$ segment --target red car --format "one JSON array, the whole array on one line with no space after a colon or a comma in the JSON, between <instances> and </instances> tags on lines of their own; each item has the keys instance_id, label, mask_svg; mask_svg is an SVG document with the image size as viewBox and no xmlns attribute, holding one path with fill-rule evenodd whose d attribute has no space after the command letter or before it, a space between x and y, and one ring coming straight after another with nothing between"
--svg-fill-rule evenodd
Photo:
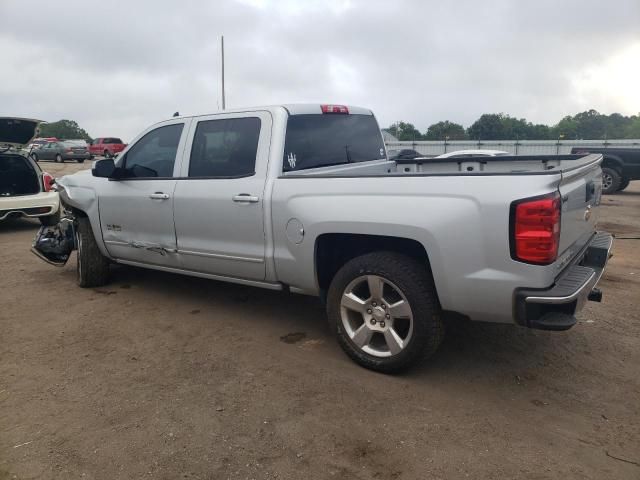
<instances>
[{"instance_id":1,"label":"red car","mask_svg":"<svg viewBox=\"0 0 640 480\"><path fill-rule=\"evenodd\" d=\"M109 158L122 151L127 146L119 138L111 137L102 137L94 139L89 146L89 151L92 157L95 156L102 156Z\"/></svg>"}]
</instances>

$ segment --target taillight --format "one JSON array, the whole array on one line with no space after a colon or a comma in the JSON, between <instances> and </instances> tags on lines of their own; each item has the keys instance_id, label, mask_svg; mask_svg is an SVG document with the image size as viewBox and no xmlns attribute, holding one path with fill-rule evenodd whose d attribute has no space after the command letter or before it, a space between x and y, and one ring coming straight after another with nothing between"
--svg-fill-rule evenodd
<instances>
[{"instance_id":1,"label":"taillight","mask_svg":"<svg viewBox=\"0 0 640 480\"><path fill-rule=\"evenodd\" d=\"M559 192L553 194L521 200L512 203L511 210L511 255L516 260L533 264L546 265L554 262L557 258L560 238L561 203Z\"/></svg>"},{"instance_id":2,"label":"taillight","mask_svg":"<svg viewBox=\"0 0 640 480\"><path fill-rule=\"evenodd\" d=\"M348 107L343 105L321 105L321 112L327 114L327 113L348 114L349 112Z\"/></svg>"},{"instance_id":3,"label":"taillight","mask_svg":"<svg viewBox=\"0 0 640 480\"><path fill-rule=\"evenodd\" d=\"M55 182L55 180L53 176L45 172L42 176L43 180L43 183L45 192L48 192L52 190L52 187Z\"/></svg>"}]
</instances>

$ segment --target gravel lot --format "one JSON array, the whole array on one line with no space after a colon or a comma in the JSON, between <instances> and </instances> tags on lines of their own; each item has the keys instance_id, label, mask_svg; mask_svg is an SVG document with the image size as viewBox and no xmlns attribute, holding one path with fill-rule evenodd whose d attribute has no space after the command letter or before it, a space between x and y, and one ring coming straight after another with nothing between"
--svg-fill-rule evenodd
<instances>
[{"instance_id":1,"label":"gravel lot","mask_svg":"<svg viewBox=\"0 0 640 480\"><path fill-rule=\"evenodd\" d=\"M383 376L353 365L329 335L323 310L317 299L132 268L114 268L113 283L103 288L82 290L75 285L75 259L61 270L47 265L28 252L39 222L16 220L0 224L0 271L0 480L19 478L301 479L531 478L639 479L640 470L640 239L617 239L611 264L602 282L603 304L589 303L573 330L556 334L488 324L452 325L440 352L431 362L402 376ZM634 182L625 193L604 197L600 227L625 237L640 236L640 182ZM91 166L85 165L42 163L43 169L58 175Z\"/></svg>"}]
</instances>

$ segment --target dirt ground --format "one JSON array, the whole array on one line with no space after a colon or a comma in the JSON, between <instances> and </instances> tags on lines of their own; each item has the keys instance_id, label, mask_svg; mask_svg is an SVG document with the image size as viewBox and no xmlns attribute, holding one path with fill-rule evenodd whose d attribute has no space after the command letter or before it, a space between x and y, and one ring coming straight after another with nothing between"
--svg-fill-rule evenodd
<instances>
[{"instance_id":1,"label":"dirt ground","mask_svg":"<svg viewBox=\"0 0 640 480\"><path fill-rule=\"evenodd\" d=\"M363 369L348 360L328 333L324 312L317 299L132 268L116 267L110 286L83 290L75 285L75 259L62 269L47 265L28 251L39 223L27 219L0 223L0 479L122 479L145 478L178 479L422 479L485 478L640 479L640 239L617 239L611 264L602 282L603 304L589 302L572 331L555 333L488 324L452 325L438 355L425 365L401 376L384 376ZM640 236L640 182L634 182L625 193L604 197L600 227L625 237ZM55 175L91 166L41 164Z\"/></svg>"}]
</instances>

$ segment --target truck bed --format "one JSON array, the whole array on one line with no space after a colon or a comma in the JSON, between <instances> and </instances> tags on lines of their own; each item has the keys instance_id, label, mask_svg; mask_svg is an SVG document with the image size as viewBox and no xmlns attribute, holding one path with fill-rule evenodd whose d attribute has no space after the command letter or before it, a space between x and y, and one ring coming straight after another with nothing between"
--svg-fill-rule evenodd
<instances>
[{"instance_id":1,"label":"truck bed","mask_svg":"<svg viewBox=\"0 0 640 480\"><path fill-rule=\"evenodd\" d=\"M377 161L325 167L284 173L284 177L330 176L335 177L415 175L423 176L430 175L533 175L556 174L576 169L601 161L602 154L590 154L588 155L555 155L509 156L470 158L446 158L402 159L390 161Z\"/></svg>"}]
</instances>

